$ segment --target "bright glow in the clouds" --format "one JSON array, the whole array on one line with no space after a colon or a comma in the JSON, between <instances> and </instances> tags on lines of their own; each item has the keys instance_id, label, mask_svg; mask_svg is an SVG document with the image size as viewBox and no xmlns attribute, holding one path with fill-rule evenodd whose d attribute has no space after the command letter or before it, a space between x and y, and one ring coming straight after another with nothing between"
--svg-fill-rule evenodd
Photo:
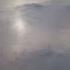
<instances>
[{"instance_id":1,"label":"bright glow in the clouds","mask_svg":"<svg viewBox=\"0 0 70 70\"><path fill-rule=\"evenodd\" d=\"M22 45L21 47L22 38L26 31L25 28L26 28L25 25L26 23L22 21L23 20L19 17L15 17L17 18L14 20L13 26L12 24L12 28L17 34L17 38L16 43L18 44L13 45L12 50L11 48L12 52L15 52L16 54L17 55L12 54L14 55L13 58L14 56L13 60L15 60L16 55L17 56L17 58L22 51L21 49Z\"/></svg>"},{"instance_id":2,"label":"bright glow in the clouds","mask_svg":"<svg viewBox=\"0 0 70 70\"><path fill-rule=\"evenodd\" d=\"M15 27L19 33L21 31L25 28L24 27L23 23L21 19L17 19L15 25Z\"/></svg>"},{"instance_id":3,"label":"bright glow in the clouds","mask_svg":"<svg viewBox=\"0 0 70 70\"><path fill-rule=\"evenodd\" d=\"M14 23L13 26L13 27L16 31L19 37L20 36L24 33L25 33L25 22L23 22L21 18L16 18Z\"/></svg>"}]
</instances>

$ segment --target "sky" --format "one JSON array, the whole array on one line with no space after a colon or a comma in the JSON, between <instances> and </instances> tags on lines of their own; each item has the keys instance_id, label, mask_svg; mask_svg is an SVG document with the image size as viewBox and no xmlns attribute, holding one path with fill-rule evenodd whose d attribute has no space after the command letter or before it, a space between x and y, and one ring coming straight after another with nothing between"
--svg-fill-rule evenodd
<instances>
[{"instance_id":1,"label":"sky","mask_svg":"<svg viewBox=\"0 0 70 70\"><path fill-rule=\"evenodd\" d=\"M7 8L15 7L15 6L27 3L32 3L33 2L37 3L44 2L47 4L49 1L49 3L58 4L64 4L69 5L70 3L70 1L68 0L0 0L0 8L1 6L0 10L1 8L5 8L9 7Z\"/></svg>"},{"instance_id":2,"label":"sky","mask_svg":"<svg viewBox=\"0 0 70 70\"><path fill-rule=\"evenodd\" d=\"M27 23L33 27L33 31L34 29L36 33L37 31L37 34L39 33L40 34L41 33L40 37L41 35L45 35L43 37L46 43L48 43L53 46L50 47L56 51L56 52L60 52L61 50L61 52L66 51L66 53L69 48L70 44L69 45L70 40L70 36L69 38L70 32L70 26L69 22L70 14L69 16L70 10L69 11L70 7L68 6L55 6L51 5L50 7L48 6L41 5L40 7L34 7L31 3L30 5L26 4L26 5L21 6L17 9L20 10L21 16L23 20L27 22ZM40 35L38 35L36 35L38 36ZM42 41L41 39L40 41Z\"/></svg>"},{"instance_id":3,"label":"sky","mask_svg":"<svg viewBox=\"0 0 70 70\"><path fill-rule=\"evenodd\" d=\"M36 2L40 3L41 2L47 2L45 3L50 2L54 4L67 4L65 5L70 4L70 0L0 0L0 7L4 8L5 7L13 7L17 5L20 5L26 3Z\"/></svg>"},{"instance_id":4,"label":"sky","mask_svg":"<svg viewBox=\"0 0 70 70\"><path fill-rule=\"evenodd\" d=\"M0 0L0 8L1 6L0 10L1 8L12 7L19 5L27 3L38 2L42 2L47 0Z\"/></svg>"},{"instance_id":5,"label":"sky","mask_svg":"<svg viewBox=\"0 0 70 70\"><path fill-rule=\"evenodd\" d=\"M47 70L45 69L50 70L70 70L70 6L60 6L62 5L57 6L52 5L48 6L43 4L44 5L36 4L28 4L17 6L22 3L27 3L27 1L28 0L21 1L21 0L16 1L16 0L11 1L5 0L1 0L0 3L0 70ZM40 2L40 0L36 0L33 2ZM32 2L34 0L29 0L28 2ZM50 48L47 47L49 46Z\"/></svg>"}]
</instances>

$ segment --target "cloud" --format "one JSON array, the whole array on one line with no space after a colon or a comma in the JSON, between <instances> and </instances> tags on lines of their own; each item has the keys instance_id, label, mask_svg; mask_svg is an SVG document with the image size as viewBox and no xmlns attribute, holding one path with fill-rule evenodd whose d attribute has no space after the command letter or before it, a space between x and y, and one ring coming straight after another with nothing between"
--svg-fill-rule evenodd
<instances>
[{"instance_id":1,"label":"cloud","mask_svg":"<svg viewBox=\"0 0 70 70\"><path fill-rule=\"evenodd\" d=\"M18 7L14 10L12 12L7 10L3 12L3 10L0 15L1 15L0 21L1 19L0 28L0 44L1 48L0 59L1 57L0 61L0 65L3 70L13 69L14 70L42 70L40 69L45 70L45 69L52 70L58 70L56 69L63 70L70 69L70 51L70 23L69 25L70 19L70 13L69 6L65 6L47 5L47 6L36 3L32 3L30 4L26 4L22 6ZM18 21L15 23L22 23L26 24L25 27L26 31L25 34L21 35L21 37L18 37L17 34L19 34L17 29L16 30L11 28L13 25L14 23L15 25L14 21ZM17 28L20 26L20 28L22 27L19 25L16 26L16 28ZM23 30L21 29L19 29L19 31L22 30L23 33ZM50 48L48 47L50 44ZM20 19L18 18L19 16L20 18ZM21 15L16 15L19 14ZM27 23L24 23L25 22Z\"/></svg>"},{"instance_id":2,"label":"cloud","mask_svg":"<svg viewBox=\"0 0 70 70\"><path fill-rule=\"evenodd\" d=\"M47 6L36 3L34 4L35 3L30 4L26 4L22 6L21 6L18 8L20 12L22 19L28 23L28 25L32 26L32 28L36 31L34 32L39 32L35 34L38 36L40 35L38 35L39 33L44 35L40 37L46 39L45 42L47 42L51 44L52 48L53 49L58 50L60 52L59 50L63 51L68 49L70 44L68 43L70 40L67 38L69 38L68 34L69 35L70 26L69 22L70 22L69 18L70 18L69 12L70 14L69 10L69 6L54 5L47 5ZM32 36L35 37L35 35ZM46 35L48 36L45 36ZM62 48L64 49L61 49Z\"/></svg>"}]
</instances>

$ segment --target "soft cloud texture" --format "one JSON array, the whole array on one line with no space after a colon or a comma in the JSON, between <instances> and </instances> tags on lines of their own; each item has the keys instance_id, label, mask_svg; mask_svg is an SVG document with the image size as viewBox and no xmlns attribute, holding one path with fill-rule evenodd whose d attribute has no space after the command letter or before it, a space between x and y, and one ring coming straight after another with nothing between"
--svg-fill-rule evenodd
<instances>
[{"instance_id":1,"label":"soft cloud texture","mask_svg":"<svg viewBox=\"0 0 70 70\"><path fill-rule=\"evenodd\" d=\"M70 6L52 5L44 5L44 2L41 6L41 4L30 3L32 4L27 4L19 6L15 8L6 8L4 7L8 5L6 4L2 6L4 8L0 8L0 17L1 15L0 22L0 69L3 70L47 70L70 70L70 23L69 25L70 21Z\"/></svg>"}]
</instances>

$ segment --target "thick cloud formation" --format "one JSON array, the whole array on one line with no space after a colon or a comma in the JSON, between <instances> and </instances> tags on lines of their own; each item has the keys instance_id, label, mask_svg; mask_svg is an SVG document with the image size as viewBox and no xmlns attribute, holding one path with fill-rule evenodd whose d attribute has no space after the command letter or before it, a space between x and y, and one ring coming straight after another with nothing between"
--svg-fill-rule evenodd
<instances>
[{"instance_id":1,"label":"thick cloud formation","mask_svg":"<svg viewBox=\"0 0 70 70\"><path fill-rule=\"evenodd\" d=\"M69 6L65 6L47 5L47 6L39 4L33 3L31 4L26 4L24 5L11 10L4 10L0 11L1 18L0 19L0 69L3 70L47 70L69 70L70 68L70 42L69 44L70 40L70 25L69 21L70 23L69 17L70 19L70 8Z\"/></svg>"},{"instance_id":2,"label":"thick cloud formation","mask_svg":"<svg viewBox=\"0 0 70 70\"><path fill-rule=\"evenodd\" d=\"M24 5L20 7L19 8L21 15L22 19L26 21L28 24L32 26L35 31L39 33L40 32L44 35L46 34L46 38L45 36L43 36L43 39L45 37L47 43L48 42L54 47L51 49L55 48L53 49L57 48L55 49L60 52L58 49L60 49L62 51L67 51L65 50L69 49L69 45L70 45L68 42L70 41L69 39L70 23L69 25L70 19L69 21L70 15L69 16L70 11L70 9L69 11L70 7L68 6L63 6L59 5L61 6L57 5L59 6L55 5L57 6L53 5L47 5L47 6L36 4L28 4ZM45 32L45 34L43 33L41 32ZM34 30L33 32L35 33Z\"/></svg>"},{"instance_id":3,"label":"thick cloud formation","mask_svg":"<svg viewBox=\"0 0 70 70\"><path fill-rule=\"evenodd\" d=\"M69 41L70 43L70 36L69 38L70 32L70 19L69 21L70 15L69 16L70 12L70 6L54 5L47 5L47 6L35 4L26 4L28 5L24 5L20 7L19 8L21 15L22 19L26 21L28 24L29 25L33 28L30 29L34 30L31 32L34 34L30 34L31 36L32 41L33 41L35 37L36 41L36 42L38 41L38 44L41 44L39 45L34 44L37 46L34 48L39 47L40 49L40 47L44 48L45 46L49 51L48 46L49 44L50 46L50 50L49 54L47 51L46 54L47 55L43 55L46 53L41 51L44 51L42 50L44 49L40 50L40 52L38 56L36 55L39 53L35 52L34 53L30 58L29 62L30 60L29 66L30 64L29 68L33 70L34 69L39 70L39 69L41 70L43 68L45 70L45 69L52 70L57 70L55 69L62 70L67 70L65 69L69 70L70 68L69 66L70 62L69 57L70 59L69 53L70 55L70 49L69 45L70 47ZM38 63L36 63L33 67L34 60L39 61L40 59L42 60ZM36 40L36 35L38 38ZM33 48L34 43L32 46ZM41 56L39 55L44 54ZM44 43L44 44L41 43L45 42ZM43 65L44 67L44 68L42 67ZM43 38L44 40L41 39ZM37 60L36 58L37 56ZM43 60L44 58L44 62ZM40 68L39 66L40 64ZM33 57L35 58L32 58Z\"/></svg>"}]
</instances>

